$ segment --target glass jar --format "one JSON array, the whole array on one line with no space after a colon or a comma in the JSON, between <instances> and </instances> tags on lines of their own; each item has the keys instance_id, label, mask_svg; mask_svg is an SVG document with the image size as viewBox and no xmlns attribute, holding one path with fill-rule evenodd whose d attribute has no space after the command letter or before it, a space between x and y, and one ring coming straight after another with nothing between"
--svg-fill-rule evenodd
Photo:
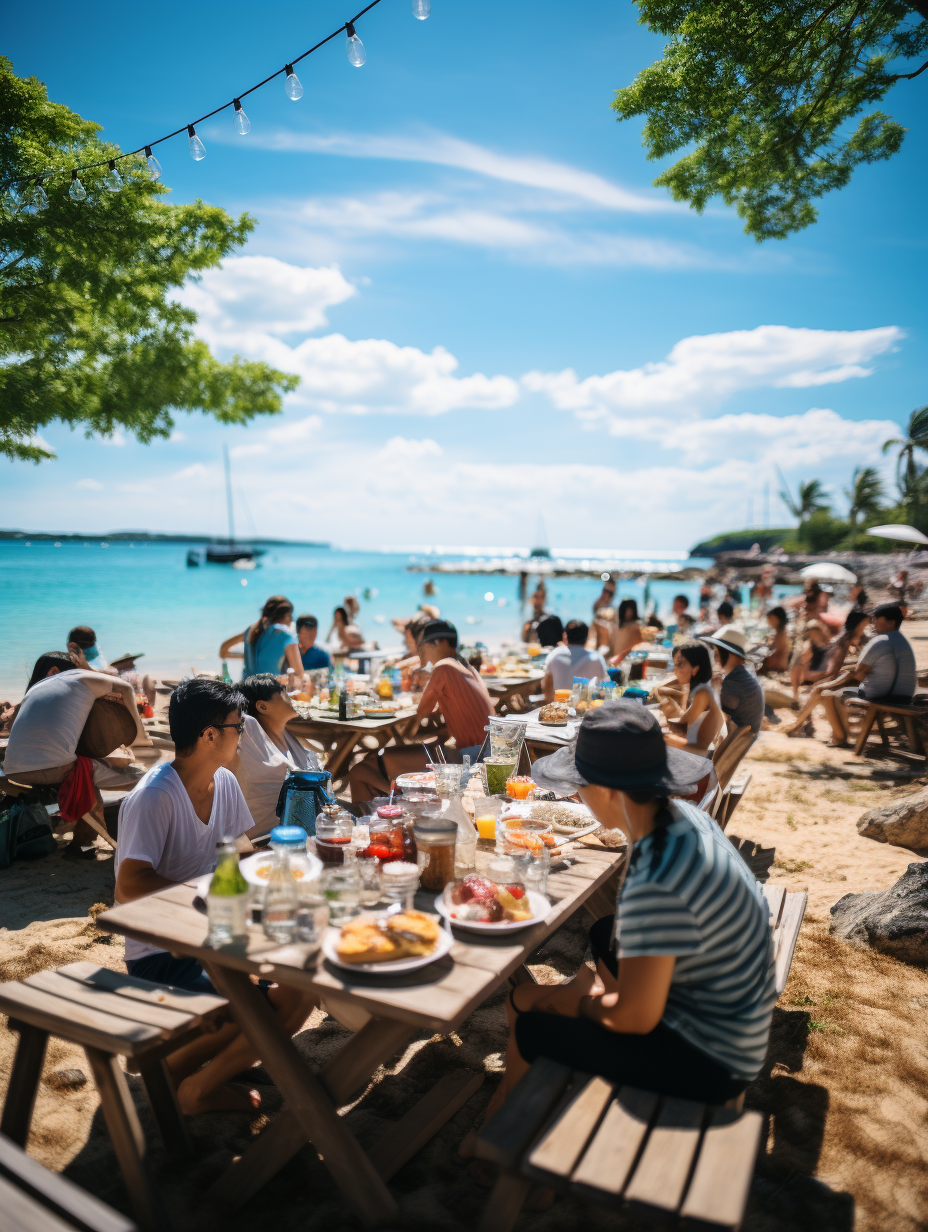
<instances>
[{"instance_id":1,"label":"glass jar","mask_svg":"<svg viewBox=\"0 0 928 1232\"><path fill-rule=\"evenodd\" d=\"M419 886L419 869L417 864L404 861L396 861L383 866L381 875L383 894L388 901L402 904L404 911L412 910L414 905L414 896Z\"/></svg>"},{"instance_id":2,"label":"glass jar","mask_svg":"<svg viewBox=\"0 0 928 1232\"><path fill-rule=\"evenodd\" d=\"M351 843L355 818L337 806L328 806L322 809L316 820L316 832L313 840L316 853L326 867L344 863L344 852Z\"/></svg>"},{"instance_id":3,"label":"glass jar","mask_svg":"<svg viewBox=\"0 0 928 1232\"><path fill-rule=\"evenodd\" d=\"M447 883L454 880L455 852L458 829L455 822L439 812L418 818L415 824L414 833L417 851L417 863L422 888L435 892L441 892Z\"/></svg>"},{"instance_id":4,"label":"glass jar","mask_svg":"<svg viewBox=\"0 0 928 1232\"><path fill-rule=\"evenodd\" d=\"M343 849L341 862L327 865L323 874L323 891L329 907L330 920L334 923L339 923L358 914L361 909L360 904L362 885L357 856L350 844Z\"/></svg>"}]
</instances>

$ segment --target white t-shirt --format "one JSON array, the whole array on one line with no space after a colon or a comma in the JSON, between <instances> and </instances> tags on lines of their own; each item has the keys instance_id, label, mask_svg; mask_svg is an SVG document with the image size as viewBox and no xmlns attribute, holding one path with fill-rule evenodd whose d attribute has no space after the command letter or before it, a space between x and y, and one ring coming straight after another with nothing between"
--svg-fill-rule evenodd
<instances>
[{"instance_id":1,"label":"white t-shirt","mask_svg":"<svg viewBox=\"0 0 928 1232\"><path fill-rule=\"evenodd\" d=\"M277 747L254 717L246 715L244 731L239 744L239 766L237 778L253 820L253 837L265 834L277 824L276 807L281 785L291 770L309 770L318 771L322 769L316 754L304 748L294 736L285 731L286 753Z\"/></svg>"},{"instance_id":2,"label":"white t-shirt","mask_svg":"<svg viewBox=\"0 0 928 1232\"><path fill-rule=\"evenodd\" d=\"M133 717L137 714L131 685L115 677L81 669L58 673L39 681L27 692L11 729L4 765L5 774L49 769L70 764L75 761L77 744L95 701L110 692L123 694Z\"/></svg>"},{"instance_id":3,"label":"white t-shirt","mask_svg":"<svg viewBox=\"0 0 928 1232\"><path fill-rule=\"evenodd\" d=\"M571 645L560 645L550 652L545 662L545 671L551 673L554 689L572 688L574 677L602 680L607 679L607 665L602 655L597 651L587 651L583 646Z\"/></svg>"},{"instance_id":4,"label":"white t-shirt","mask_svg":"<svg viewBox=\"0 0 928 1232\"><path fill-rule=\"evenodd\" d=\"M163 763L147 772L133 792L122 801L119 812L118 850L115 861L116 877L123 859L146 861L159 875L175 883L192 880L212 871L216 864L216 845L224 839L235 839L252 827L252 820L236 778L228 769L216 770L211 814L207 824L200 820L172 763ZM126 961L162 951L157 947L127 937L125 945Z\"/></svg>"}]
</instances>

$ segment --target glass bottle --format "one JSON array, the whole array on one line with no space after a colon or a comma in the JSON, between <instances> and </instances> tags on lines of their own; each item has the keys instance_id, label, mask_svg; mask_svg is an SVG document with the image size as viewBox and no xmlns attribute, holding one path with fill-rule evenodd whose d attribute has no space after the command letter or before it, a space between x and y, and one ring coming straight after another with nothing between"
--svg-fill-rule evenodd
<instances>
[{"instance_id":1,"label":"glass bottle","mask_svg":"<svg viewBox=\"0 0 928 1232\"><path fill-rule=\"evenodd\" d=\"M274 835L296 827L280 827L271 832L271 847L275 855L268 878L264 897L263 924L265 935L271 940L279 944L286 944L294 939L296 930L299 895L298 884L293 875L290 862L290 843L287 839L275 840Z\"/></svg>"},{"instance_id":2,"label":"glass bottle","mask_svg":"<svg viewBox=\"0 0 928 1232\"><path fill-rule=\"evenodd\" d=\"M461 791L452 792L448 807L444 813L445 817L456 824L457 830L454 864L455 878L460 879L476 871L475 861L478 838L478 832L472 821L463 808Z\"/></svg>"},{"instance_id":3,"label":"glass bottle","mask_svg":"<svg viewBox=\"0 0 928 1232\"><path fill-rule=\"evenodd\" d=\"M232 683L232 679L228 668L227 661L223 660L221 666L221 680L226 683Z\"/></svg>"},{"instance_id":4,"label":"glass bottle","mask_svg":"<svg viewBox=\"0 0 928 1232\"><path fill-rule=\"evenodd\" d=\"M295 933L297 940L310 944L316 947L320 946L328 924L330 915L329 904L325 895L323 876L315 877L307 876L298 883L298 902Z\"/></svg>"},{"instance_id":5,"label":"glass bottle","mask_svg":"<svg viewBox=\"0 0 928 1232\"><path fill-rule=\"evenodd\" d=\"M225 840L217 844L217 864L211 880L207 896L208 928L207 944L215 948L227 944L243 941L246 935L249 887L239 867L239 858L234 843L230 840Z\"/></svg>"},{"instance_id":6,"label":"glass bottle","mask_svg":"<svg viewBox=\"0 0 928 1232\"><path fill-rule=\"evenodd\" d=\"M317 816L314 842L316 854L326 867L341 865L344 861L345 853L351 844L354 818L336 805L324 806Z\"/></svg>"},{"instance_id":7,"label":"glass bottle","mask_svg":"<svg viewBox=\"0 0 928 1232\"><path fill-rule=\"evenodd\" d=\"M350 845L344 850L342 863L327 866L323 874L323 888L325 897L328 903L331 922L336 923L351 918L359 913L362 884L355 849Z\"/></svg>"}]
</instances>

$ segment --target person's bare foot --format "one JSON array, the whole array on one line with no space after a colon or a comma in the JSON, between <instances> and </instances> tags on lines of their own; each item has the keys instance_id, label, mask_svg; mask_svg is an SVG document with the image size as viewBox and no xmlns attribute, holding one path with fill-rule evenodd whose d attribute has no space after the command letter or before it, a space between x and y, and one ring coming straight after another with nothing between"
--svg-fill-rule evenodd
<instances>
[{"instance_id":1,"label":"person's bare foot","mask_svg":"<svg viewBox=\"0 0 928 1232\"><path fill-rule=\"evenodd\" d=\"M256 1090L229 1084L200 1092L190 1078L180 1083L177 1090L178 1100L182 1113L188 1116L192 1116L207 1112L243 1112L254 1114L261 1106L261 1094Z\"/></svg>"}]
</instances>

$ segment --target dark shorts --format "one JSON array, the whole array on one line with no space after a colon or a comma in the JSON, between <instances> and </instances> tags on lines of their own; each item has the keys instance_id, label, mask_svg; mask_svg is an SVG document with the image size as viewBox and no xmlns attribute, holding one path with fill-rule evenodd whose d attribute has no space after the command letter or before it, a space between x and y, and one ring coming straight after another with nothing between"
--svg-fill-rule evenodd
<instances>
[{"instance_id":1,"label":"dark shorts","mask_svg":"<svg viewBox=\"0 0 928 1232\"><path fill-rule=\"evenodd\" d=\"M597 1074L619 1085L628 1085L670 1096L719 1105L741 1094L748 1084L746 1080L731 1077L726 1069L663 1023L646 1035L615 1032L586 1018L570 1018L538 1011L519 1011L513 999L513 1007L516 1011L515 1038L519 1053L529 1063L542 1056L591 1074ZM606 917L596 922L589 933L594 958L601 960L614 976L619 969L611 942L615 917Z\"/></svg>"},{"instance_id":2,"label":"dark shorts","mask_svg":"<svg viewBox=\"0 0 928 1232\"><path fill-rule=\"evenodd\" d=\"M126 962L127 972L134 977L168 985L193 992L220 995L212 983L201 965L194 959L189 957L175 958L169 952L163 951ZM257 985L266 997L270 985L269 981L260 980Z\"/></svg>"}]
</instances>

